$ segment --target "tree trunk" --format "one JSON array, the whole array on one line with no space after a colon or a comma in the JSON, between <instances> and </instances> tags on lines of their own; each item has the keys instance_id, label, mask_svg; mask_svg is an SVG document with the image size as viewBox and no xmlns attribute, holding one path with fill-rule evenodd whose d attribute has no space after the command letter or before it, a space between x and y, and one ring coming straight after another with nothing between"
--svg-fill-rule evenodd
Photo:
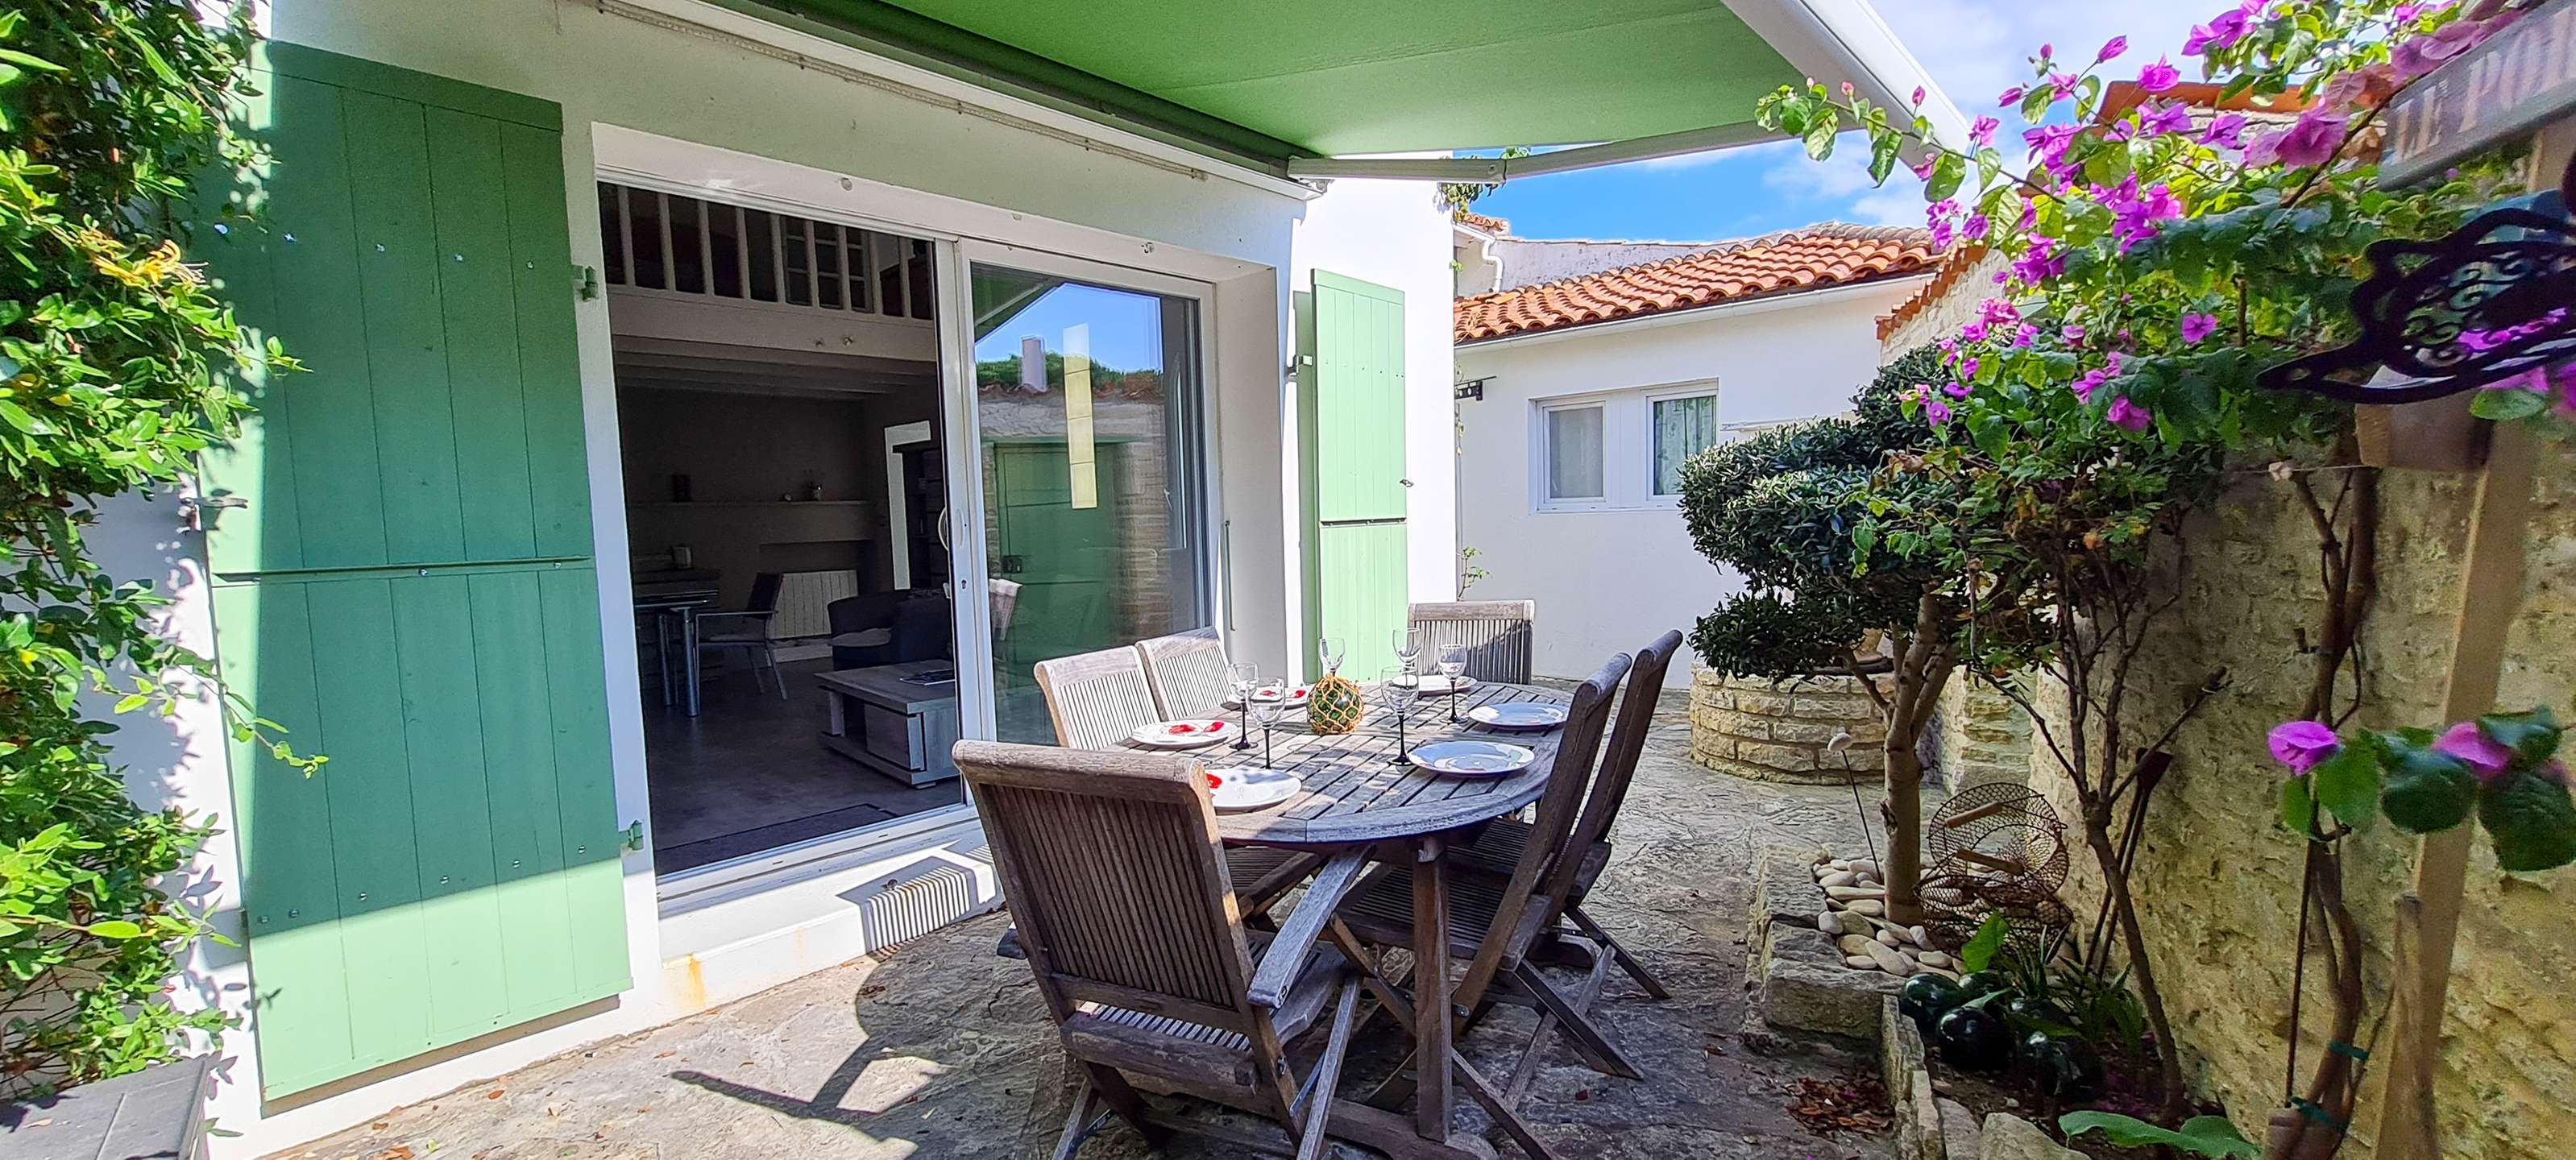
<instances>
[{"instance_id":1,"label":"tree trunk","mask_svg":"<svg viewBox=\"0 0 2576 1160\"><path fill-rule=\"evenodd\" d=\"M2133 978L2155 1040L2161 1088L2160 1099L2168 1118L2179 1119L2185 1097L2177 1044L2170 1027L2123 868L2108 829L2107 811L2097 811L2087 802L2085 821L2087 842L2101 867L2123 938Z\"/></svg>"},{"instance_id":2,"label":"tree trunk","mask_svg":"<svg viewBox=\"0 0 2576 1160\"><path fill-rule=\"evenodd\" d=\"M1884 743L1885 789L1882 812L1888 839L1885 865L1881 867L1889 922L1911 927L1923 921L1919 894L1922 843L1921 788L1923 769L1911 731L1890 728Z\"/></svg>"}]
</instances>

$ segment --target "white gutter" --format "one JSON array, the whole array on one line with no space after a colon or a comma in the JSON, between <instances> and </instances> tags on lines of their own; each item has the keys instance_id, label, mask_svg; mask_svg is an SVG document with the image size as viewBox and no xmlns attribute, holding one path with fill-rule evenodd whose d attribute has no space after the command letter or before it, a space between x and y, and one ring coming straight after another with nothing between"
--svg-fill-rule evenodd
<instances>
[{"instance_id":1,"label":"white gutter","mask_svg":"<svg viewBox=\"0 0 2576 1160\"><path fill-rule=\"evenodd\" d=\"M1662 311L1600 322L1589 322L1493 338L1471 340L1453 344L1456 351L1481 350L1508 345L1537 345L1545 342L1597 335L1614 331L1628 332L1708 320L1719 315L1755 315L1798 306L1829 303L1899 287L1918 286L1934 277L1932 270L1893 277L1884 277L1820 289L1779 292L1752 298L1734 299L1678 310Z\"/></svg>"},{"instance_id":2,"label":"white gutter","mask_svg":"<svg viewBox=\"0 0 2576 1160\"><path fill-rule=\"evenodd\" d=\"M572 5L791 63L801 68L959 114L977 118L1199 180L1218 178L1298 201L1312 201L1323 193L1314 186L1240 165L962 81L954 77L873 54L844 43L701 0L557 0Z\"/></svg>"},{"instance_id":3,"label":"white gutter","mask_svg":"<svg viewBox=\"0 0 2576 1160\"><path fill-rule=\"evenodd\" d=\"M1929 121L1934 139L1955 148L1965 146L1968 122L1866 0L1724 0L1728 8L1793 66L1830 88L1849 81L1858 94L1898 114L1913 108ZM1593 144L1516 158L1466 157L1419 159L1291 158L1288 175L1299 178L1347 177L1493 184L1519 178L1748 145L1778 139L1778 135L1747 121L1624 141ZM1918 86L1926 93L1924 103L1915 107L1911 95ZM1906 151L1918 160L1920 149Z\"/></svg>"}]
</instances>

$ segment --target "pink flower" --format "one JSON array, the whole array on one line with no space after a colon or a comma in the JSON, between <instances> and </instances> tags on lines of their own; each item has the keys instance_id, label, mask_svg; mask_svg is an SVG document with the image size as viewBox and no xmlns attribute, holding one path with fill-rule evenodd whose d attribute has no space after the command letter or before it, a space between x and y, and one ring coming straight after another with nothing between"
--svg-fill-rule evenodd
<instances>
[{"instance_id":1,"label":"pink flower","mask_svg":"<svg viewBox=\"0 0 2576 1160\"><path fill-rule=\"evenodd\" d=\"M1962 235L1972 241L1985 239L1990 229L1990 221L1986 215L1980 213L1969 216L1963 224Z\"/></svg>"},{"instance_id":2,"label":"pink flower","mask_svg":"<svg viewBox=\"0 0 2576 1160\"><path fill-rule=\"evenodd\" d=\"M1912 93L1911 101L1913 105L1919 106L1923 104L1928 96L1925 87L1919 86Z\"/></svg>"},{"instance_id":3,"label":"pink flower","mask_svg":"<svg viewBox=\"0 0 2576 1160\"><path fill-rule=\"evenodd\" d=\"M2087 332L2085 327L2079 324L2069 323L2062 328L2061 334L2063 339L2069 343L2079 343L2083 341Z\"/></svg>"},{"instance_id":4,"label":"pink flower","mask_svg":"<svg viewBox=\"0 0 2576 1160\"><path fill-rule=\"evenodd\" d=\"M2432 745L2433 751L2457 758L2467 764L2482 782L2491 782L2499 778L2509 769L2513 756L2512 751L2485 736L2474 722L2465 721L2454 724Z\"/></svg>"},{"instance_id":5,"label":"pink flower","mask_svg":"<svg viewBox=\"0 0 2576 1160\"><path fill-rule=\"evenodd\" d=\"M1943 392L1954 398L1965 399L1972 393L1972 389L1964 384L1956 382L1952 382L1943 386Z\"/></svg>"},{"instance_id":6,"label":"pink flower","mask_svg":"<svg viewBox=\"0 0 2576 1160\"><path fill-rule=\"evenodd\" d=\"M1991 144L1995 133L1999 126L1999 121L1992 116L1980 115L1973 124L1969 135L1972 143L1981 147Z\"/></svg>"},{"instance_id":7,"label":"pink flower","mask_svg":"<svg viewBox=\"0 0 2576 1160\"><path fill-rule=\"evenodd\" d=\"M1952 411L1948 405L1937 399L1926 399L1922 405L1927 425L1933 428L1938 428L1946 424L1952 416Z\"/></svg>"},{"instance_id":8,"label":"pink flower","mask_svg":"<svg viewBox=\"0 0 2576 1160\"><path fill-rule=\"evenodd\" d=\"M2110 373L2107 369L2097 368L2087 372L2069 385L2080 401L2089 403L2092 394L2102 386L2110 377Z\"/></svg>"},{"instance_id":9,"label":"pink flower","mask_svg":"<svg viewBox=\"0 0 2576 1160\"><path fill-rule=\"evenodd\" d=\"M1987 336L1988 324L1980 319L1964 324L1959 333L1959 337L1962 341L1973 344L1983 342Z\"/></svg>"},{"instance_id":10,"label":"pink flower","mask_svg":"<svg viewBox=\"0 0 2576 1160\"><path fill-rule=\"evenodd\" d=\"M2019 310L2009 299L1998 296L1984 299L1979 303L1978 312L1980 321L1992 324L2007 324L2020 321L2021 317Z\"/></svg>"},{"instance_id":11,"label":"pink flower","mask_svg":"<svg viewBox=\"0 0 2576 1160\"><path fill-rule=\"evenodd\" d=\"M2014 86L2001 93L1996 102L1998 106L2008 107L2016 105L2025 94L2025 89L2020 86Z\"/></svg>"},{"instance_id":12,"label":"pink flower","mask_svg":"<svg viewBox=\"0 0 2576 1160\"><path fill-rule=\"evenodd\" d=\"M2081 79L2077 74L2053 74L2048 78L2055 99L2064 99L2073 95Z\"/></svg>"},{"instance_id":13,"label":"pink flower","mask_svg":"<svg viewBox=\"0 0 2576 1160\"><path fill-rule=\"evenodd\" d=\"M2428 72L2482 42L2493 30L2488 22L2469 20L2455 20L2430 33L2412 38L2397 45L2392 49L2389 62L2400 82L2409 81Z\"/></svg>"},{"instance_id":14,"label":"pink flower","mask_svg":"<svg viewBox=\"0 0 2576 1160\"><path fill-rule=\"evenodd\" d=\"M2190 128L2190 115L2186 108L2178 102L2160 102L2147 109L2142 115L2139 124L2139 132L2141 137L2152 137L2170 133L2183 132Z\"/></svg>"},{"instance_id":15,"label":"pink flower","mask_svg":"<svg viewBox=\"0 0 2576 1160\"><path fill-rule=\"evenodd\" d=\"M2307 111L2289 127L2257 139L2245 152L2248 166L2279 164L2293 168L2321 165L2330 160L2340 148L2345 136L2347 121L2343 115L2316 107Z\"/></svg>"},{"instance_id":16,"label":"pink flower","mask_svg":"<svg viewBox=\"0 0 2576 1160\"><path fill-rule=\"evenodd\" d=\"M1976 376L1980 363L1979 359L1973 355L1961 359L1959 370L1960 376L1964 379L1972 379Z\"/></svg>"},{"instance_id":17,"label":"pink flower","mask_svg":"<svg viewBox=\"0 0 2576 1160\"><path fill-rule=\"evenodd\" d=\"M2019 348L2031 348L2035 343L2038 332L2036 327L2028 322L2023 322L2017 327L2014 338L2013 345Z\"/></svg>"},{"instance_id":18,"label":"pink flower","mask_svg":"<svg viewBox=\"0 0 2576 1160\"><path fill-rule=\"evenodd\" d=\"M2047 236L2032 234L2029 248L2010 268L2011 275L2027 285L2036 287L2064 273L2066 266L2065 257L2055 254L2056 240Z\"/></svg>"},{"instance_id":19,"label":"pink flower","mask_svg":"<svg viewBox=\"0 0 2576 1160\"><path fill-rule=\"evenodd\" d=\"M2128 46L2127 38L2123 36L2114 36L2103 45L2096 58L2095 64L2107 62L2123 54Z\"/></svg>"},{"instance_id":20,"label":"pink flower","mask_svg":"<svg viewBox=\"0 0 2576 1160\"><path fill-rule=\"evenodd\" d=\"M2149 410L2133 403L2124 396L2114 399L2106 412L2105 418L2114 425L2132 432L2143 432L2152 425L2152 415Z\"/></svg>"},{"instance_id":21,"label":"pink flower","mask_svg":"<svg viewBox=\"0 0 2576 1160\"><path fill-rule=\"evenodd\" d=\"M2196 344L2215 332L2218 326L2218 321L2214 315L2202 313L2184 315L2180 321L2179 330L2182 341L2188 344Z\"/></svg>"},{"instance_id":22,"label":"pink flower","mask_svg":"<svg viewBox=\"0 0 2576 1160\"><path fill-rule=\"evenodd\" d=\"M2160 93L2170 90L2180 83L2180 72L2163 57L2159 57L2155 62L2142 68L2136 81L2145 92Z\"/></svg>"},{"instance_id":23,"label":"pink flower","mask_svg":"<svg viewBox=\"0 0 2576 1160\"><path fill-rule=\"evenodd\" d=\"M2246 33L2249 16L2260 7L2260 0L2252 0L2248 4L2218 15L2207 24L2193 26L2182 51L2187 55L2198 56L2210 51L2223 51L2238 42Z\"/></svg>"},{"instance_id":24,"label":"pink flower","mask_svg":"<svg viewBox=\"0 0 2576 1160\"><path fill-rule=\"evenodd\" d=\"M1921 162L1910 167L1912 171L1919 180L1930 181L1940 155L1936 152L1927 152L1925 156Z\"/></svg>"},{"instance_id":25,"label":"pink flower","mask_svg":"<svg viewBox=\"0 0 2576 1160\"><path fill-rule=\"evenodd\" d=\"M2229 112L2216 116L2200 136L2200 142L2215 147L2240 149L2244 147L2242 135L2247 120L2241 114Z\"/></svg>"},{"instance_id":26,"label":"pink flower","mask_svg":"<svg viewBox=\"0 0 2576 1160\"><path fill-rule=\"evenodd\" d=\"M2291 767L2295 773L2304 774L2340 749L2340 741L2332 729L2321 723L2309 720L2293 720L2281 724L2269 731L2268 740L2270 752L2276 759Z\"/></svg>"}]
</instances>

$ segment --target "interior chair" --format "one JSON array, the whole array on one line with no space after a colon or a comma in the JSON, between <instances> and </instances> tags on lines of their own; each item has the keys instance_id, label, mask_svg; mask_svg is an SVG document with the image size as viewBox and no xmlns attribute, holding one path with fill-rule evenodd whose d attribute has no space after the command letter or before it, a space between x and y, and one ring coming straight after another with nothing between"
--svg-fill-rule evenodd
<instances>
[{"instance_id":1,"label":"interior chair","mask_svg":"<svg viewBox=\"0 0 2576 1160\"><path fill-rule=\"evenodd\" d=\"M1228 671L1229 663L1215 628L1204 628L1142 641L1136 644L1160 720L1191 719L1220 715L1232 691Z\"/></svg>"},{"instance_id":2,"label":"interior chair","mask_svg":"<svg viewBox=\"0 0 2576 1160\"><path fill-rule=\"evenodd\" d=\"M1637 653L1604 752L1576 825L1573 848L1580 852L1563 914L1576 931L1608 951L1615 963L1653 999L1669 999L1669 991L1637 960L1584 911L1583 904L1613 852L1609 833L1630 789L1661 696L1664 676L1684 641L1679 631L1668 631ZM1533 831L1532 823L1518 819L1501 819L1486 826L1471 843L1455 852L1460 874L1492 878L1510 875L1522 859Z\"/></svg>"},{"instance_id":3,"label":"interior chair","mask_svg":"<svg viewBox=\"0 0 2576 1160\"><path fill-rule=\"evenodd\" d=\"M1036 682L1044 695L1060 747L1077 750L1107 750L1124 743L1137 727L1161 719L1146 676L1141 652L1131 646L1043 661L1034 665ZM1252 914L1261 915L1316 868L1322 860L1314 855L1271 847L1245 846L1226 851L1230 872Z\"/></svg>"},{"instance_id":4,"label":"interior chair","mask_svg":"<svg viewBox=\"0 0 2576 1160\"><path fill-rule=\"evenodd\" d=\"M1484 601L1410 604L1407 625L1422 632L1424 664L1434 663L1444 647L1461 646L1467 648L1465 675L1479 681L1524 684L1532 680L1535 606L1533 601Z\"/></svg>"},{"instance_id":5,"label":"interior chair","mask_svg":"<svg viewBox=\"0 0 2576 1160\"><path fill-rule=\"evenodd\" d=\"M760 672L766 668L782 702L788 697L777 663L777 643L773 636L774 620L783 579L779 573L758 573L746 608L738 610L697 613L698 647L701 661L710 654L743 653L749 663L756 692L760 686Z\"/></svg>"},{"instance_id":6,"label":"interior chair","mask_svg":"<svg viewBox=\"0 0 2576 1160\"><path fill-rule=\"evenodd\" d=\"M1384 1143L1402 1124L1336 1100L1334 1093L1358 1013L1362 964L1321 943L1334 905L1357 879L1365 856L1355 851L1336 858L1277 936L1247 930L1197 759L1122 751L1085 751L969 740L954 746L953 759L975 801L1042 1000L1082 1081L1053 1156L1068 1159L1113 1114L1158 1144L1170 1129L1201 1132L1308 1160L1322 1155L1328 1135ZM1279 1136L1248 1138L1148 1106L1138 1088L1201 1098L1265 1117L1277 1124ZM1286 1045L1322 1024L1329 1011L1329 1032L1318 1060L1300 1080Z\"/></svg>"},{"instance_id":7,"label":"interior chair","mask_svg":"<svg viewBox=\"0 0 2576 1160\"><path fill-rule=\"evenodd\" d=\"M1451 993L1452 1010L1479 1012L1495 1000L1536 1008L1543 1017L1505 1085L1470 1076L1464 1086L1486 1109L1533 1157L1546 1154L1515 1110L1537 1068L1552 1031L1562 1030L1583 1060L1598 1071L1626 1078L1642 1078L1641 1072L1587 1015L1588 1002L1607 966L1606 954L1570 932L1541 940L1558 923L1577 872L1576 822L1610 713L1612 695L1630 669L1631 657L1621 653L1576 688L1551 771L1520 856L1506 877L1455 872L1455 859L1443 857L1443 872L1451 874L1446 925L1451 950L1465 966ZM1353 890L1338 913L1364 945L1410 950L1417 929L1410 862L1381 863ZM1545 950L1552 965L1588 965L1587 985L1569 997L1543 975L1532 951ZM1415 1090L1407 1062L1368 1101L1389 1108Z\"/></svg>"}]
</instances>

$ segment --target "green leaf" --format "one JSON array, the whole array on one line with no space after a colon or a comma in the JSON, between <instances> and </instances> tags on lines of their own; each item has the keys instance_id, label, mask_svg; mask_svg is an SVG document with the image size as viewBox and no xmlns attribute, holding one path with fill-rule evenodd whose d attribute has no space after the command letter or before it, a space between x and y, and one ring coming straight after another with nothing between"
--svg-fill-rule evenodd
<instances>
[{"instance_id":1,"label":"green leaf","mask_svg":"<svg viewBox=\"0 0 2576 1160\"><path fill-rule=\"evenodd\" d=\"M1832 154L1840 124L1840 117L1829 108L1809 126L1804 137L1805 151L1812 160L1821 161L1828 159Z\"/></svg>"},{"instance_id":2,"label":"green leaf","mask_svg":"<svg viewBox=\"0 0 2576 1160\"><path fill-rule=\"evenodd\" d=\"M2475 417L2501 422L2518 420L2540 414L2548 407L2549 396L2536 392L2517 389L2492 389L2478 391L2469 408Z\"/></svg>"},{"instance_id":3,"label":"green leaf","mask_svg":"<svg viewBox=\"0 0 2576 1160\"><path fill-rule=\"evenodd\" d=\"M2499 867L2509 871L2525 872L2552 869L2576 861L2576 801L2571 801L2567 787L2550 777L2528 771L2516 771L2481 792L2477 809L2493 843Z\"/></svg>"},{"instance_id":4,"label":"green leaf","mask_svg":"<svg viewBox=\"0 0 2576 1160\"><path fill-rule=\"evenodd\" d=\"M2293 833L2305 837L2315 833L2316 803L2307 778L2300 776L2288 779L2281 787L2280 800L2282 824Z\"/></svg>"},{"instance_id":5,"label":"green leaf","mask_svg":"<svg viewBox=\"0 0 2576 1160\"><path fill-rule=\"evenodd\" d=\"M2537 765L2554 757L2559 747L2561 731L2549 707L2542 706L2527 712L2514 714L2489 714L2478 719L2477 726L2483 735L2496 743L2514 751L2518 764Z\"/></svg>"},{"instance_id":6,"label":"green leaf","mask_svg":"<svg viewBox=\"0 0 2576 1160\"><path fill-rule=\"evenodd\" d=\"M1955 153L1943 152L1937 156L1931 176L1926 186L1925 194L1927 201L1938 201L1949 197L1956 192L1964 179L1967 167L1965 161Z\"/></svg>"},{"instance_id":7,"label":"green leaf","mask_svg":"<svg viewBox=\"0 0 2576 1160\"><path fill-rule=\"evenodd\" d=\"M32 415L16 403L0 399L0 420L4 420L11 426L28 433L35 433L39 425Z\"/></svg>"},{"instance_id":8,"label":"green leaf","mask_svg":"<svg viewBox=\"0 0 2576 1160\"><path fill-rule=\"evenodd\" d=\"M149 702L150 698L148 694L137 693L126 696L120 699L113 708L113 712L120 714L127 713L142 707Z\"/></svg>"},{"instance_id":9,"label":"green leaf","mask_svg":"<svg viewBox=\"0 0 2576 1160\"><path fill-rule=\"evenodd\" d=\"M0 47L0 62L5 62L31 69L59 74L69 72L66 67L51 61L22 52Z\"/></svg>"},{"instance_id":10,"label":"green leaf","mask_svg":"<svg viewBox=\"0 0 2576 1160\"><path fill-rule=\"evenodd\" d=\"M142 927L133 922L124 920L106 920L88 924L85 929L92 935L103 938L127 940L141 937L144 933Z\"/></svg>"},{"instance_id":11,"label":"green leaf","mask_svg":"<svg viewBox=\"0 0 2576 1160\"><path fill-rule=\"evenodd\" d=\"M2477 800L2477 780L2463 760L2433 751L2400 735L2381 734L2380 739L2387 752L2382 762L2386 773L2380 805L2396 828L2412 833L2431 833L2450 829L2466 819Z\"/></svg>"},{"instance_id":12,"label":"green leaf","mask_svg":"<svg viewBox=\"0 0 2576 1160\"><path fill-rule=\"evenodd\" d=\"M2193 1155L2251 1160L2261 1156L2261 1148L2249 1141L2225 1117L2199 1116L2186 1121L2179 1131L2167 1129L2127 1115L2088 1110L2067 1113L2059 1119L2059 1128L2070 1138L2098 1129L2112 1145L2123 1147L2169 1146Z\"/></svg>"},{"instance_id":13,"label":"green leaf","mask_svg":"<svg viewBox=\"0 0 2576 1160\"><path fill-rule=\"evenodd\" d=\"M2020 104L2020 112L2024 121L2034 125L2039 124L2056 97L2053 90L2044 80L2032 85L2024 95Z\"/></svg>"},{"instance_id":14,"label":"green leaf","mask_svg":"<svg viewBox=\"0 0 2576 1160\"><path fill-rule=\"evenodd\" d=\"M2376 755L2365 745L2345 745L2310 770L2316 801L2346 825L2359 830L2375 816L2379 791L2379 765Z\"/></svg>"},{"instance_id":15,"label":"green leaf","mask_svg":"<svg viewBox=\"0 0 2576 1160\"><path fill-rule=\"evenodd\" d=\"M1902 143L1901 136L1892 131L1872 131L1872 153L1869 170L1873 183L1884 183L1892 173L1899 158L1899 150Z\"/></svg>"},{"instance_id":16,"label":"green leaf","mask_svg":"<svg viewBox=\"0 0 2576 1160\"><path fill-rule=\"evenodd\" d=\"M2008 923L2001 914L1989 914L1971 939L1962 946L1958 956L1964 973L1972 973L1986 969L2005 944L2009 934Z\"/></svg>"}]
</instances>

